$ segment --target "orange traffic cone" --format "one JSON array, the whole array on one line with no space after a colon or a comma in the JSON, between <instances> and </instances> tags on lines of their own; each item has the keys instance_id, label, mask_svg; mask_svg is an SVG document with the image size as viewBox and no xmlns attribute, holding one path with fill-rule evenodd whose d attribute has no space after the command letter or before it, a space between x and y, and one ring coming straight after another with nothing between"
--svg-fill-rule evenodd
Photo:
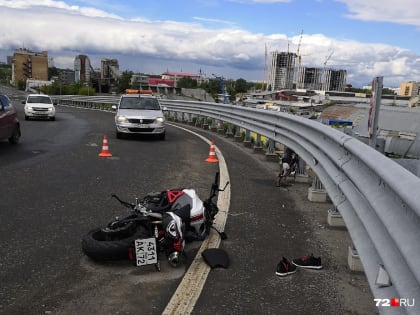
<instances>
[{"instance_id":1,"label":"orange traffic cone","mask_svg":"<svg viewBox=\"0 0 420 315\"><path fill-rule=\"evenodd\" d=\"M206 162L215 163L219 162L219 161L216 156L215 147L215 143L213 139L211 142L209 155L207 159L205 160Z\"/></svg>"},{"instance_id":2,"label":"orange traffic cone","mask_svg":"<svg viewBox=\"0 0 420 315\"><path fill-rule=\"evenodd\" d=\"M112 157L112 155L109 150L107 137L105 134L103 137L103 141L102 150L98 156L101 157Z\"/></svg>"}]
</instances>

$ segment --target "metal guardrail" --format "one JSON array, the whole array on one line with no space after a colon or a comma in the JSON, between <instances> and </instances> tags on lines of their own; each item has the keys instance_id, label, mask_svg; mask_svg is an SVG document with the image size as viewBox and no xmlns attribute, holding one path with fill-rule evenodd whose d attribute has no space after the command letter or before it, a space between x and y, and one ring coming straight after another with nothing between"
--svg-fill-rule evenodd
<instances>
[{"instance_id":1,"label":"metal guardrail","mask_svg":"<svg viewBox=\"0 0 420 315\"><path fill-rule=\"evenodd\" d=\"M254 132L293 149L313 170L321 181L333 203L342 216L360 258L372 292L375 299L389 299L394 298L407 299L409 305L398 307L379 307L381 314L420 314L420 269L417 265L420 261L420 179L395 162L360 141L321 123L290 114L216 103L168 100L162 99L160 104L167 108L170 117L184 120L184 116L208 120ZM73 106L91 107L98 103L107 104L107 108L118 102L118 98L114 97L96 99L92 97L84 98L61 98L60 103ZM378 272L381 266L386 270L391 282L389 286L382 286L376 283Z\"/></svg>"}]
</instances>

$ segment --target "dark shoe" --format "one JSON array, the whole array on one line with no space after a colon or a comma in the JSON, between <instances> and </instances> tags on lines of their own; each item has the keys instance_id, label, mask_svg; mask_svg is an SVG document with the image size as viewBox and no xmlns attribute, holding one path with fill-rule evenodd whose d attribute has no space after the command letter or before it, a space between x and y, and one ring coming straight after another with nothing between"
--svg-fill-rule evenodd
<instances>
[{"instance_id":1,"label":"dark shoe","mask_svg":"<svg viewBox=\"0 0 420 315\"><path fill-rule=\"evenodd\" d=\"M321 257L314 257L312 253L311 255L304 256L300 258L294 259L292 260L292 264L296 266L301 268L314 269L322 269L323 267L321 263Z\"/></svg>"},{"instance_id":2,"label":"dark shoe","mask_svg":"<svg viewBox=\"0 0 420 315\"><path fill-rule=\"evenodd\" d=\"M291 263L284 257L283 257L281 261L278 263L277 268L276 275L279 276L287 276L287 275L295 273L297 270L296 266Z\"/></svg>"}]
</instances>

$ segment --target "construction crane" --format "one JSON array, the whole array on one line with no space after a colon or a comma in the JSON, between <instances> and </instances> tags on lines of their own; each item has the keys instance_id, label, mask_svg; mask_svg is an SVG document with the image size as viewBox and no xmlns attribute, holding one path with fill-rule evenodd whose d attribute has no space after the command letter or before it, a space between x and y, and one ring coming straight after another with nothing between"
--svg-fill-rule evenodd
<instances>
[{"instance_id":1,"label":"construction crane","mask_svg":"<svg viewBox=\"0 0 420 315\"><path fill-rule=\"evenodd\" d=\"M300 34L300 35L297 48L296 54L298 63L297 72L295 74L295 80L296 86L297 88L298 77L301 71L301 59L302 57L300 53L301 41L302 43L303 29Z\"/></svg>"},{"instance_id":2,"label":"construction crane","mask_svg":"<svg viewBox=\"0 0 420 315\"><path fill-rule=\"evenodd\" d=\"M327 63L330 59L334 52L331 48L330 50L330 54L326 56L324 63L324 70L325 68Z\"/></svg>"},{"instance_id":3,"label":"construction crane","mask_svg":"<svg viewBox=\"0 0 420 315\"><path fill-rule=\"evenodd\" d=\"M332 56L334 52L335 51L331 49L330 48L329 53L325 58L325 60L323 66L323 90L327 91L327 79L326 70L326 66L328 62Z\"/></svg>"},{"instance_id":4,"label":"construction crane","mask_svg":"<svg viewBox=\"0 0 420 315\"><path fill-rule=\"evenodd\" d=\"M300 48L302 40L303 33L303 29L300 34L299 40L297 48L297 52L296 53L298 60L298 67L300 70L301 62L301 57L302 57L300 53Z\"/></svg>"}]
</instances>

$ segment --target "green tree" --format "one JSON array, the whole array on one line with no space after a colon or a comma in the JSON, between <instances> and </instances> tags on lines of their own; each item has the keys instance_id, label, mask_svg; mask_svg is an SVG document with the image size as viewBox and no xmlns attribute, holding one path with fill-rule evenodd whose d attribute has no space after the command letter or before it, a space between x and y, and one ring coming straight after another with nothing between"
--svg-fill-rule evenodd
<instances>
[{"instance_id":1,"label":"green tree","mask_svg":"<svg viewBox=\"0 0 420 315\"><path fill-rule=\"evenodd\" d=\"M59 75L60 69L59 69L55 67L49 67L48 70L48 80L52 80L50 79L55 76L56 77L60 76Z\"/></svg>"},{"instance_id":2,"label":"green tree","mask_svg":"<svg viewBox=\"0 0 420 315\"><path fill-rule=\"evenodd\" d=\"M22 80L18 80L17 84L17 88L20 90L25 90L26 88L26 80L20 79Z\"/></svg>"},{"instance_id":3,"label":"green tree","mask_svg":"<svg viewBox=\"0 0 420 315\"><path fill-rule=\"evenodd\" d=\"M0 83L6 85L10 85L10 81L12 76L12 69L10 65L0 65Z\"/></svg>"},{"instance_id":4,"label":"green tree","mask_svg":"<svg viewBox=\"0 0 420 315\"><path fill-rule=\"evenodd\" d=\"M78 89L77 94L80 95L85 95L92 96L96 94L96 93L95 89L91 86L82 86Z\"/></svg>"},{"instance_id":5,"label":"green tree","mask_svg":"<svg viewBox=\"0 0 420 315\"><path fill-rule=\"evenodd\" d=\"M391 89L387 88L383 88L382 91L382 95L395 95L395 92Z\"/></svg>"},{"instance_id":6,"label":"green tree","mask_svg":"<svg viewBox=\"0 0 420 315\"><path fill-rule=\"evenodd\" d=\"M238 93L246 93L248 90L248 85L246 80L242 78L235 80L235 94Z\"/></svg>"},{"instance_id":7,"label":"green tree","mask_svg":"<svg viewBox=\"0 0 420 315\"><path fill-rule=\"evenodd\" d=\"M229 101L231 102L236 100L236 93L237 95L235 87L233 85L229 85L226 87L226 91L229 96Z\"/></svg>"},{"instance_id":8,"label":"green tree","mask_svg":"<svg viewBox=\"0 0 420 315\"><path fill-rule=\"evenodd\" d=\"M219 81L214 79L211 79L206 82L203 82L200 86L200 88L204 89L206 92L212 95L212 97L217 96L220 90L220 85Z\"/></svg>"},{"instance_id":9,"label":"green tree","mask_svg":"<svg viewBox=\"0 0 420 315\"><path fill-rule=\"evenodd\" d=\"M125 91L127 89L132 88L131 85L131 80L133 73L132 71L127 71L122 72L117 85L117 89L119 93L121 93Z\"/></svg>"},{"instance_id":10,"label":"green tree","mask_svg":"<svg viewBox=\"0 0 420 315\"><path fill-rule=\"evenodd\" d=\"M191 78L185 77L183 77L178 80L176 84L177 88L197 88L198 84L197 85L197 80Z\"/></svg>"}]
</instances>

